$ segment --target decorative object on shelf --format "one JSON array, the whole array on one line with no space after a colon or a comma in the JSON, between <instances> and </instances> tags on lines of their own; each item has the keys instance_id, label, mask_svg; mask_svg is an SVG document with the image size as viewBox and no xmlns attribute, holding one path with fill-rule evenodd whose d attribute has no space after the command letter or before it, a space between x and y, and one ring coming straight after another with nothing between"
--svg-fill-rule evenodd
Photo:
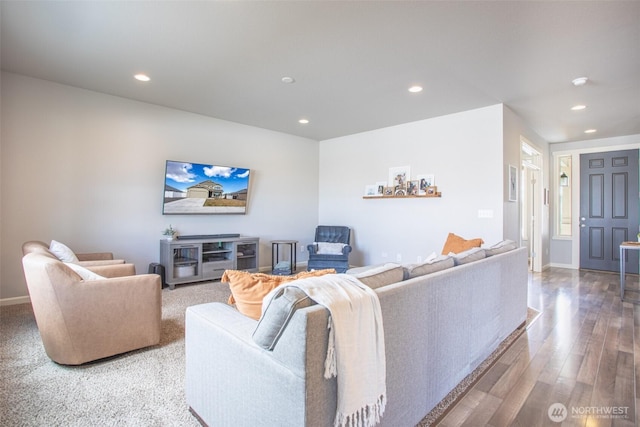
<instances>
[{"instance_id":1,"label":"decorative object on shelf","mask_svg":"<svg viewBox=\"0 0 640 427\"><path fill-rule=\"evenodd\" d=\"M167 237L165 238L169 241L172 241L177 233L178 232L174 229L173 229L171 224L164 230L163 235Z\"/></svg>"},{"instance_id":2,"label":"decorative object on shelf","mask_svg":"<svg viewBox=\"0 0 640 427\"><path fill-rule=\"evenodd\" d=\"M378 194L378 190L377 186L373 184L370 184L365 186L365 190L364 195L366 197L377 196Z\"/></svg>"},{"instance_id":3,"label":"decorative object on shelf","mask_svg":"<svg viewBox=\"0 0 640 427\"><path fill-rule=\"evenodd\" d=\"M418 174L417 179L419 182L419 188L418 195L426 195L427 193L427 188L430 186L434 186L435 184L435 178L433 174L428 174L426 175L419 175Z\"/></svg>"},{"instance_id":4,"label":"decorative object on shelf","mask_svg":"<svg viewBox=\"0 0 640 427\"><path fill-rule=\"evenodd\" d=\"M508 184L509 185L508 192L508 201L513 202L517 201L517 189L518 185L517 172L517 168L512 165L508 165L509 174L508 179L509 179Z\"/></svg>"},{"instance_id":5,"label":"decorative object on shelf","mask_svg":"<svg viewBox=\"0 0 640 427\"><path fill-rule=\"evenodd\" d=\"M410 180L410 166L402 166L400 167L393 167L389 168L389 176L388 185L392 186L397 188L398 186L402 187L406 187L407 182Z\"/></svg>"},{"instance_id":6,"label":"decorative object on shelf","mask_svg":"<svg viewBox=\"0 0 640 427\"><path fill-rule=\"evenodd\" d=\"M388 182L378 182L366 185L363 197L368 199L393 198L418 198L441 197L441 193L438 192L435 183L435 178L433 174L418 175L417 179L411 180L410 171L410 166L404 166L400 167L393 167L389 168L389 177Z\"/></svg>"}]
</instances>

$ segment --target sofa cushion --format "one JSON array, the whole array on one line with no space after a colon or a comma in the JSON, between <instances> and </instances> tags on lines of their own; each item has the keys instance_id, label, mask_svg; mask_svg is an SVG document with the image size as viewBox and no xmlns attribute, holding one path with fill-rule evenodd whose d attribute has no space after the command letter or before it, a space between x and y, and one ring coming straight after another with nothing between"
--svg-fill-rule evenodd
<instances>
[{"instance_id":1,"label":"sofa cushion","mask_svg":"<svg viewBox=\"0 0 640 427\"><path fill-rule=\"evenodd\" d=\"M442 255L436 256L434 253L433 256L428 257L426 261L419 263L404 265L404 278L405 280L421 276L450 268L455 265L454 260L450 255Z\"/></svg>"},{"instance_id":2,"label":"sofa cushion","mask_svg":"<svg viewBox=\"0 0 640 427\"><path fill-rule=\"evenodd\" d=\"M67 246L55 240L52 240L49 249L60 261L65 262L76 263L79 261L77 257L73 251Z\"/></svg>"},{"instance_id":3,"label":"sofa cushion","mask_svg":"<svg viewBox=\"0 0 640 427\"><path fill-rule=\"evenodd\" d=\"M456 266L466 264L475 261L480 260L485 258L486 256L485 250L481 248L473 248L457 254L452 254L452 257Z\"/></svg>"},{"instance_id":4,"label":"sofa cushion","mask_svg":"<svg viewBox=\"0 0 640 427\"><path fill-rule=\"evenodd\" d=\"M262 273L250 273L245 271L233 270L226 270L221 279L222 282L228 282L232 293L228 301L229 304L235 304L237 309L243 314L256 320L260 319L262 308L262 300L271 290L282 284L301 278L319 276L326 274L336 273L334 269L323 269L325 270L304 271L292 276L270 275Z\"/></svg>"},{"instance_id":5,"label":"sofa cushion","mask_svg":"<svg viewBox=\"0 0 640 427\"><path fill-rule=\"evenodd\" d=\"M453 233L449 233L446 241L444 246L442 250L442 255L447 255L451 253L459 253L475 247L479 247L485 242L480 238L476 238L468 240L456 235Z\"/></svg>"},{"instance_id":6,"label":"sofa cushion","mask_svg":"<svg viewBox=\"0 0 640 427\"><path fill-rule=\"evenodd\" d=\"M97 274L90 270L77 264L68 262L63 263L75 272L85 281L101 280L106 278L102 276Z\"/></svg>"},{"instance_id":7,"label":"sofa cushion","mask_svg":"<svg viewBox=\"0 0 640 427\"><path fill-rule=\"evenodd\" d=\"M353 268L348 270L347 274L353 275L363 283L373 289L402 281L404 276L404 271L401 265L393 263L385 263L387 264Z\"/></svg>"},{"instance_id":8,"label":"sofa cushion","mask_svg":"<svg viewBox=\"0 0 640 427\"><path fill-rule=\"evenodd\" d=\"M500 254L517 248L518 247L516 242L511 240L504 240L488 248L485 248L486 256L490 256Z\"/></svg>"},{"instance_id":9,"label":"sofa cushion","mask_svg":"<svg viewBox=\"0 0 640 427\"><path fill-rule=\"evenodd\" d=\"M290 286L284 286L273 291L277 293L271 299L268 305L263 307L263 311L257 326L252 335L255 342L260 346L268 350L273 350L282 333L285 329L289 321L297 309L307 307L316 303L312 299L307 296L305 292L296 287Z\"/></svg>"}]
</instances>

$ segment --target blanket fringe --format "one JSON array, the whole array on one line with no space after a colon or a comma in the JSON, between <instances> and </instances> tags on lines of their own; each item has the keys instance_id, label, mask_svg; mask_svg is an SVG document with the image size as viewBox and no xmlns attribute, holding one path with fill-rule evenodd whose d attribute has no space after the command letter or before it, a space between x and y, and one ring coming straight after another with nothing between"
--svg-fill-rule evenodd
<instances>
[{"instance_id":1,"label":"blanket fringe","mask_svg":"<svg viewBox=\"0 0 640 427\"><path fill-rule=\"evenodd\" d=\"M372 405L368 405L364 407L352 414L347 414L337 413L335 418L334 427L373 427L380 423L382 416L384 413L386 405L386 395L382 394L378 399L376 403Z\"/></svg>"}]
</instances>

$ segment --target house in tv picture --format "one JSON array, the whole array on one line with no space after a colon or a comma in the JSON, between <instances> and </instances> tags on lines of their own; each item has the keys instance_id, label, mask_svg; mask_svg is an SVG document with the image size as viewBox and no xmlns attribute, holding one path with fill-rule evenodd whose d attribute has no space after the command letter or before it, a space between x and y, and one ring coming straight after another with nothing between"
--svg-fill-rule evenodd
<instances>
[{"instance_id":1,"label":"house in tv picture","mask_svg":"<svg viewBox=\"0 0 640 427\"><path fill-rule=\"evenodd\" d=\"M190 187L187 190L187 197L192 198L220 198L223 194L223 187L221 184L214 182L210 180L207 180Z\"/></svg>"}]
</instances>

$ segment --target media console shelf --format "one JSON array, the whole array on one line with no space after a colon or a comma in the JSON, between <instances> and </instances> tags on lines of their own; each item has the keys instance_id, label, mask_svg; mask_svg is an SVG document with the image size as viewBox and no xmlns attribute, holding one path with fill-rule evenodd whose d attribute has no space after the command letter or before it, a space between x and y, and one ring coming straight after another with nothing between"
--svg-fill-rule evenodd
<instances>
[{"instance_id":1,"label":"media console shelf","mask_svg":"<svg viewBox=\"0 0 640 427\"><path fill-rule=\"evenodd\" d=\"M167 240L160 240L160 263L165 267L165 280L170 289L174 289L176 284L215 280L221 278L225 270L229 269L238 270L245 270L251 272L258 272L259 264L258 252L259 248L259 238L239 236L241 237L226 237Z\"/></svg>"}]
</instances>

